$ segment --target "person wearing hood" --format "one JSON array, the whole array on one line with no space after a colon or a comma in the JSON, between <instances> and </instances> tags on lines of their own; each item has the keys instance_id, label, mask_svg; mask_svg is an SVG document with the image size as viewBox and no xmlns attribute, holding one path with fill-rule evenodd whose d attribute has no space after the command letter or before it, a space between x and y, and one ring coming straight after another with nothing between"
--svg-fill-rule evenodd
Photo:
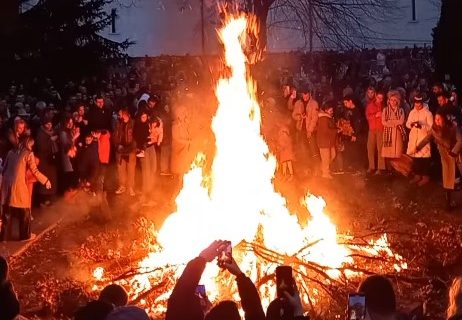
<instances>
[{"instance_id":1,"label":"person wearing hood","mask_svg":"<svg viewBox=\"0 0 462 320\"><path fill-rule=\"evenodd\" d=\"M20 240L29 240L31 237L31 194L26 181L26 172L29 171L31 175L48 189L52 187L51 183L47 177L38 170L32 148L35 142L32 137L27 137L19 147L9 152L6 158L3 170L3 176L1 193L2 209L2 222L0 234L0 241L6 236L10 218L15 215L19 220L19 228Z\"/></svg>"},{"instance_id":2,"label":"person wearing hood","mask_svg":"<svg viewBox=\"0 0 462 320\"><path fill-rule=\"evenodd\" d=\"M422 96L419 94L414 97L414 107L410 113L405 126L410 130L407 152L408 154L417 147L422 140L428 135L433 125L433 115L424 105ZM413 166L414 177L411 181L411 183L417 183L418 186L423 186L429 182L430 159L431 155L431 144L429 143L418 152L412 155L414 159Z\"/></svg>"},{"instance_id":3,"label":"person wearing hood","mask_svg":"<svg viewBox=\"0 0 462 320\"><path fill-rule=\"evenodd\" d=\"M321 165L322 177L328 179L332 179L330 171L330 166L334 160L336 155L336 151L337 127L333 118L334 110L334 102L326 102L322 107L318 114L317 133L316 137L318 146L320 151L321 161Z\"/></svg>"}]
</instances>

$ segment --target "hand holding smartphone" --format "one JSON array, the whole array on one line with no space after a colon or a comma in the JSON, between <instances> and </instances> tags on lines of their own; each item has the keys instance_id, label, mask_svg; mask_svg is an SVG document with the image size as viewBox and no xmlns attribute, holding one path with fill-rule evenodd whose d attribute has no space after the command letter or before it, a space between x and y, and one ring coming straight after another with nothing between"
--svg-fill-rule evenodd
<instances>
[{"instance_id":1,"label":"hand holding smartphone","mask_svg":"<svg viewBox=\"0 0 462 320\"><path fill-rule=\"evenodd\" d=\"M226 241L223 247L221 248L222 250L218 255L218 265L222 268L226 268L224 267L228 264L231 264L233 260L232 253L232 244L230 241Z\"/></svg>"},{"instance_id":2,"label":"hand holding smartphone","mask_svg":"<svg viewBox=\"0 0 462 320\"><path fill-rule=\"evenodd\" d=\"M366 298L364 294L358 293L352 293L348 295L348 316L347 320L365 320L366 314Z\"/></svg>"}]
</instances>

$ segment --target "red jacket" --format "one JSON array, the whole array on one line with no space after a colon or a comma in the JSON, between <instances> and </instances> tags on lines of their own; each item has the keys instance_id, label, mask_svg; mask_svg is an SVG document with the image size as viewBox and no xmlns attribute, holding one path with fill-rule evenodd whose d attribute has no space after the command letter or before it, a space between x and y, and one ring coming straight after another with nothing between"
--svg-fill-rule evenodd
<instances>
[{"instance_id":1,"label":"red jacket","mask_svg":"<svg viewBox=\"0 0 462 320\"><path fill-rule=\"evenodd\" d=\"M383 131L382 117L380 116L378 117L376 116L378 112L382 112L382 106L378 105L373 101L367 104L366 109L366 117L368 122L369 130L370 131Z\"/></svg>"}]
</instances>

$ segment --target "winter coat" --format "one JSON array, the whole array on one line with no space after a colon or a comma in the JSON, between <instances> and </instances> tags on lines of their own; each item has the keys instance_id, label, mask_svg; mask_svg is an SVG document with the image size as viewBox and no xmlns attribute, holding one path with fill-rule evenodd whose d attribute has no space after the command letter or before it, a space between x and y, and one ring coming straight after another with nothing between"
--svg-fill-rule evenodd
<instances>
[{"instance_id":1,"label":"winter coat","mask_svg":"<svg viewBox=\"0 0 462 320\"><path fill-rule=\"evenodd\" d=\"M88 129L91 131L112 131L112 110L105 106L102 108L95 107L90 108L87 116L88 120Z\"/></svg>"},{"instance_id":2,"label":"winter coat","mask_svg":"<svg viewBox=\"0 0 462 320\"><path fill-rule=\"evenodd\" d=\"M150 133L150 127L149 122L146 122L136 121L134 125L133 132L134 139L136 143L136 145L138 149L142 149L146 147Z\"/></svg>"},{"instance_id":3,"label":"winter coat","mask_svg":"<svg viewBox=\"0 0 462 320\"><path fill-rule=\"evenodd\" d=\"M110 148L111 146L110 141L111 135L109 131L104 132L106 133L101 133L101 135L98 140L98 152L99 160L101 164L107 164L109 163L110 155Z\"/></svg>"},{"instance_id":4,"label":"winter coat","mask_svg":"<svg viewBox=\"0 0 462 320\"><path fill-rule=\"evenodd\" d=\"M61 167L64 172L72 172L74 171L70 155L69 156L69 151L74 148L75 148L74 143L72 136L72 134L67 130L62 130L59 134L60 153L61 155Z\"/></svg>"},{"instance_id":5,"label":"winter coat","mask_svg":"<svg viewBox=\"0 0 462 320\"><path fill-rule=\"evenodd\" d=\"M404 130L404 121L405 117L403 108L399 108L394 112L391 107L386 107L382 113L382 123L384 127L383 138L383 145L382 149L381 156L385 158L400 158L403 152L403 145L404 141L401 130Z\"/></svg>"},{"instance_id":6,"label":"winter coat","mask_svg":"<svg viewBox=\"0 0 462 320\"><path fill-rule=\"evenodd\" d=\"M382 117L378 117L376 116L378 112L382 112L382 106L377 104L373 101L367 104L366 109L366 117L368 122L369 130L369 131L380 132L383 130Z\"/></svg>"},{"instance_id":7,"label":"winter coat","mask_svg":"<svg viewBox=\"0 0 462 320\"><path fill-rule=\"evenodd\" d=\"M200 303L199 297L195 294L195 290L199 282L206 265L206 261L201 257L197 257L189 262L186 267L181 276L178 280L172 293L168 301L166 317L165 320L203 320L204 316ZM241 304L245 314L245 320L264 320L265 316L257 289L250 279L243 274L236 276L237 286L241 300Z\"/></svg>"},{"instance_id":8,"label":"winter coat","mask_svg":"<svg viewBox=\"0 0 462 320\"><path fill-rule=\"evenodd\" d=\"M197 257L188 263L185 269L180 277L177 281L172 293L169 298L167 305L166 320L182 320L186 319L195 320L203 320L204 316L201 306L199 297L195 295L195 290L199 282L206 265L206 261L202 257Z\"/></svg>"},{"instance_id":9,"label":"winter coat","mask_svg":"<svg viewBox=\"0 0 462 320\"><path fill-rule=\"evenodd\" d=\"M20 309L20 305L12 284L8 280L2 285L0 285L0 320L12 320L19 315Z\"/></svg>"},{"instance_id":10,"label":"winter coat","mask_svg":"<svg viewBox=\"0 0 462 320\"><path fill-rule=\"evenodd\" d=\"M318 117L319 107L317 101L312 98L306 103L301 100L299 100L295 103L294 108L292 113L292 117L295 121L295 126L298 131L300 131L305 127L307 133L312 134L316 129Z\"/></svg>"},{"instance_id":11,"label":"winter coat","mask_svg":"<svg viewBox=\"0 0 462 320\"><path fill-rule=\"evenodd\" d=\"M420 150L433 139L437 145L440 152L451 152L457 155L461 154L462 148L462 134L461 129L454 125L449 128L447 133L443 134L442 130L437 129L434 125L431 131L430 130L426 137L420 142L416 148L416 152Z\"/></svg>"},{"instance_id":12,"label":"winter coat","mask_svg":"<svg viewBox=\"0 0 462 320\"><path fill-rule=\"evenodd\" d=\"M277 141L278 159L280 163L282 163L288 161L293 161L295 157L293 146L293 143L289 128L288 128L284 126L279 130L278 135Z\"/></svg>"},{"instance_id":13,"label":"winter coat","mask_svg":"<svg viewBox=\"0 0 462 320\"><path fill-rule=\"evenodd\" d=\"M133 134L134 121L130 119L127 123L123 122L124 121L119 121L116 126L113 135L114 144L118 149L118 146L122 146L122 152L117 149L119 153L127 154L135 151L136 144L134 139Z\"/></svg>"},{"instance_id":14,"label":"winter coat","mask_svg":"<svg viewBox=\"0 0 462 320\"><path fill-rule=\"evenodd\" d=\"M87 305L80 308L76 311L74 316L74 320L86 320L90 319L95 320L102 320L106 319L107 315L114 309L113 305L107 303L99 300L95 300L88 303Z\"/></svg>"},{"instance_id":15,"label":"winter coat","mask_svg":"<svg viewBox=\"0 0 462 320\"><path fill-rule=\"evenodd\" d=\"M97 142L93 142L89 145L85 144L79 148L77 155L76 167L79 177L83 180L85 180L91 183L95 183L99 168L98 149Z\"/></svg>"},{"instance_id":16,"label":"winter coat","mask_svg":"<svg viewBox=\"0 0 462 320\"><path fill-rule=\"evenodd\" d=\"M38 185L37 191L42 195L52 195L56 194L58 157L59 155L58 145L57 141L52 141L51 137L55 135L54 131L48 132L42 127L40 127L37 134L35 146L35 156L40 160L38 165L38 169L50 180L51 184L51 189L46 189L43 185Z\"/></svg>"},{"instance_id":17,"label":"winter coat","mask_svg":"<svg viewBox=\"0 0 462 320\"><path fill-rule=\"evenodd\" d=\"M2 205L6 205L17 208L31 208L31 200L30 193L26 181L26 171L30 170L31 174L42 184L44 184L48 181L47 177L38 170L33 152L26 149L18 150L17 149L9 152L7 156L3 170L3 176L1 192L1 201Z\"/></svg>"},{"instance_id":18,"label":"winter coat","mask_svg":"<svg viewBox=\"0 0 462 320\"><path fill-rule=\"evenodd\" d=\"M179 109L177 112L177 119L173 122L172 129L172 144L171 163L171 167L172 173L177 174L182 174L186 173L189 169L193 159L193 155L191 153L191 138L189 124L186 119L186 109Z\"/></svg>"},{"instance_id":19,"label":"winter coat","mask_svg":"<svg viewBox=\"0 0 462 320\"><path fill-rule=\"evenodd\" d=\"M337 134L337 127L333 119L330 115L323 111L322 110L319 114L316 137L318 146L320 148L334 148L336 144Z\"/></svg>"},{"instance_id":20,"label":"winter coat","mask_svg":"<svg viewBox=\"0 0 462 320\"><path fill-rule=\"evenodd\" d=\"M414 150L415 151L420 142L426 137L431 130L433 123L433 116L429 110L425 107L420 110L414 109L410 113L406 125L407 128L410 129L408 145L407 150L407 154L411 154ZM431 158L431 144L429 143L419 151L412 155L412 157L419 158ZM421 127L421 128L414 127L413 124L417 122Z\"/></svg>"}]
</instances>

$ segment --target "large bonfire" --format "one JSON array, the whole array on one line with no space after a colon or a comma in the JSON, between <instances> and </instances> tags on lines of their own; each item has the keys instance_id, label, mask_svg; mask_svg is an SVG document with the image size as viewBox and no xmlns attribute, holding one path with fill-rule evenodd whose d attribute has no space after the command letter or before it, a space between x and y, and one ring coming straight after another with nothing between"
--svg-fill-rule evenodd
<instances>
[{"instance_id":1,"label":"large bonfire","mask_svg":"<svg viewBox=\"0 0 462 320\"><path fill-rule=\"evenodd\" d=\"M186 263L216 239L230 240L234 246L234 256L243 271L252 278L260 292L264 306L275 297L275 290L273 273L277 265L286 264L293 266L303 300L307 305L317 303L323 297L322 290L332 293L332 288L362 274L353 257L380 259L380 272L396 272L408 267L400 256L390 250L386 234L377 239L361 243L339 244L348 242L348 238L337 235L336 227L323 211L326 204L322 198L308 194L303 201L311 215L311 220L305 225L300 224L296 215L288 211L285 198L275 190L273 183L277 163L261 134L261 119L260 108L255 96L256 85L250 74L248 60L244 51L249 29L256 27L245 15L231 16L217 33L225 49L225 63L229 68L228 77L221 78L216 87L216 94L219 104L212 125L216 140L216 152L210 173L204 172L205 155L199 154L191 169L184 177L183 187L176 200L177 211L169 216L157 235L158 247L139 263L139 268L134 276L119 282L130 288L131 297L155 314L165 312L166 302ZM205 285L210 301L216 301L227 298L239 300L231 275L219 270L217 264L208 264L201 281ZM158 288L156 296L148 305L139 297L153 288ZM93 274L97 280L104 279L104 270L98 267Z\"/></svg>"}]
</instances>

